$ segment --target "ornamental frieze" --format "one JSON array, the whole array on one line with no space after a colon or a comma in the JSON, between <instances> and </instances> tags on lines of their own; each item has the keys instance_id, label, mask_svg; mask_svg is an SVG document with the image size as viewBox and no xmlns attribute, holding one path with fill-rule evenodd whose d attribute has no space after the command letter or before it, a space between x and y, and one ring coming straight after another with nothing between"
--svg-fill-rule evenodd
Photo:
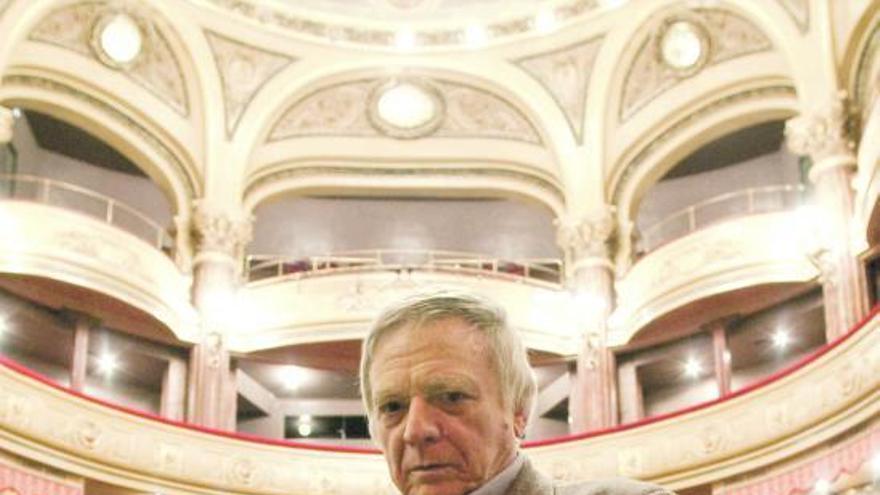
<instances>
[{"instance_id":1,"label":"ornamental frieze","mask_svg":"<svg viewBox=\"0 0 880 495\"><path fill-rule=\"evenodd\" d=\"M621 121L626 121L641 109L662 94L705 68L739 57L771 50L773 46L768 37L753 23L744 17L725 10L711 9L695 9L688 12L687 22L694 25L705 37L702 48L704 61L691 72L678 70L665 62L660 54L659 44L662 31L647 30L642 41L634 40L640 47L626 75L621 98L619 117ZM669 20L676 20L674 14Z\"/></svg>"},{"instance_id":2,"label":"ornamental frieze","mask_svg":"<svg viewBox=\"0 0 880 495\"><path fill-rule=\"evenodd\" d=\"M189 105L183 73L167 39L155 22L149 20L154 14L142 7L132 12L140 23L144 38L143 51L132 64L121 73L149 91L167 104L178 113L186 117L189 113ZM104 15L115 12L113 5L107 2L85 2L61 8L50 13L38 23L28 36L31 41L47 43L73 51L103 64L92 41L95 34L93 28Z\"/></svg>"}]
</instances>

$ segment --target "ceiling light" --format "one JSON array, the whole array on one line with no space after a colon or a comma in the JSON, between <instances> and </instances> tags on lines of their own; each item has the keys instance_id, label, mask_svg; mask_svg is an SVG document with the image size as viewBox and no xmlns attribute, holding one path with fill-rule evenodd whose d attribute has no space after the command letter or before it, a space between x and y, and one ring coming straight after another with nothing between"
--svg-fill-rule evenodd
<instances>
[{"instance_id":1,"label":"ceiling light","mask_svg":"<svg viewBox=\"0 0 880 495\"><path fill-rule=\"evenodd\" d=\"M313 431L312 419L310 415L304 414L299 417L297 421L297 431L301 437L306 437L310 436Z\"/></svg>"},{"instance_id":2,"label":"ceiling light","mask_svg":"<svg viewBox=\"0 0 880 495\"><path fill-rule=\"evenodd\" d=\"M284 387L288 390L294 390L300 387L306 380L305 370L296 366L288 366L283 369L281 379Z\"/></svg>"},{"instance_id":3,"label":"ceiling light","mask_svg":"<svg viewBox=\"0 0 880 495\"><path fill-rule=\"evenodd\" d=\"M1 336L7 332L8 328L9 328L8 323L5 317L0 316L0 336Z\"/></svg>"},{"instance_id":4,"label":"ceiling light","mask_svg":"<svg viewBox=\"0 0 880 495\"><path fill-rule=\"evenodd\" d=\"M814 492L818 494L829 494L831 487L830 482L824 479L821 479L815 482L814 488Z\"/></svg>"},{"instance_id":5,"label":"ceiling light","mask_svg":"<svg viewBox=\"0 0 880 495\"><path fill-rule=\"evenodd\" d=\"M433 97L423 88L411 83L403 82L392 86L381 94L376 103L376 115L385 122L399 129L415 129L431 121L438 112L437 103Z\"/></svg>"},{"instance_id":6,"label":"ceiling light","mask_svg":"<svg viewBox=\"0 0 880 495\"><path fill-rule=\"evenodd\" d=\"M403 50L411 50L415 48L416 42L416 35L411 29L405 28L395 33L395 45L398 49Z\"/></svg>"},{"instance_id":7,"label":"ceiling light","mask_svg":"<svg viewBox=\"0 0 880 495\"><path fill-rule=\"evenodd\" d=\"M732 356L730 351L728 350L724 350L722 355L724 363L730 363L732 359Z\"/></svg>"},{"instance_id":8,"label":"ceiling light","mask_svg":"<svg viewBox=\"0 0 880 495\"><path fill-rule=\"evenodd\" d=\"M685 374L690 377L695 378L699 376L702 372L702 366L698 360L694 357L690 357L686 362L684 368Z\"/></svg>"},{"instance_id":9,"label":"ceiling light","mask_svg":"<svg viewBox=\"0 0 880 495\"><path fill-rule=\"evenodd\" d=\"M132 63L142 51L143 43L142 32L136 21L129 15L122 13L118 13L99 24L98 43L102 53L114 63L120 65L126 65Z\"/></svg>"},{"instance_id":10,"label":"ceiling light","mask_svg":"<svg viewBox=\"0 0 880 495\"><path fill-rule=\"evenodd\" d=\"M880 451L873 456L870 462L871 469L873 473L874 479L880 479Z\"/></svg>"},{"instance_id":11,"label":"ceiling light","mask_svg":"<svg viewBox=\"0 0 880 495\"><path fill-rule=\"evenodd\" d=\"M534 27L539 33L546 34L552 32L557 26L557 20L554 10L546 9L540 11L534 19Z\"/></svg>"},{"instance_id":12,"label":"ceiling light","mask_svg":"<svg viewBox=\"0 0 880 495\"><path fill-rule=\"evenodd\" d=\"M789 334L784 330L779 329L773 333L772 337L772 341L774 346L779 349L785 349L789 344L791 339Z\"/></svg>"},{"instance_id":13,"label":"ceiling light","mask_svg":"<svg viewBox=\"0 0 880 495\"><path fill-rule=\"evenodd\" d=\"M12 116L17 119L21 117L22 115L22 111L20 107L13 107L11 110Z\"/></svg>"},{"instance_id":14,"label":"ceiling light","mask_svg":"<svg viewBox=\"0 0 880 495\"><path fill-rule=\"evenodd\" d=\"M488 34L486 30L483 26L476 24L470 24L465 31L465 40L468 45L473 48L476 48L484 46L488 43Z\"/></svg>"},{"instance_id":15,"label":"ceiling light","mask_svg":"<svg viewBox=\"0 0 880 495\"><path fill-rule=\"evenodd\" d=\"M115 356L108 353L106 353L98 358L98 362L97 364L99 373L106 375L112 375L118 366L118 362Z\"/></svg>"},{"instance_id":16,"label":"ceiling light","mask_svg":"<svg viewBox=\"0 0 880 495\"><path fill-rule=\"evenodd\" d=\"M687 70L696 68L703 58L705 47L704 38L701 34L698 27L689 21L675 21L667 26L661 35L660 44L660 51L663 61L670 67L676 70Z\"/></svg>"}]
</instances>

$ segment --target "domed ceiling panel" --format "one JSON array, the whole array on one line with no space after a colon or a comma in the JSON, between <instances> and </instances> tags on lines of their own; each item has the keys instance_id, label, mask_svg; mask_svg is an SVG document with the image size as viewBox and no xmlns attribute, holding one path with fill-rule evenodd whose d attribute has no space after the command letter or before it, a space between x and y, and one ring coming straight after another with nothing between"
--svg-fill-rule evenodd
<instances>
[{"instance_id":1,"label":"domed ceiling panel","mask_svg":"<svg viewBox=\"0 0 880 495\"><path fill-rule=\"evenodd\" d=\"M699 69L703 69L738 57L770 50L774 47L768 37L756 26L746 18L728 11L713 9L697 9L689 12L686 21L697 26L707 37L705 61ZM658 43L658 31L652 30L647 32L638 52L626 76L620 108L620 119L625 122L640 109L664 92L675 86L694 73L683 74L665 63L659 54ZM678 17L673 13L670 18Z\"/></svg>"},{"instance_id":2,"label":"domed ceiling panel","mask_svg":"<svg viewBox=\"0 0 880 495\"><path fill-rule=\"evenodd\" d=\"M589 82L595 60L603 38L596 38L551 52L520 59L517 64L540 82L551 94L566 116L575 136L580 141L583 131L583 119Z\"/></svg>"},{"instance_id":3,"label":"domed ceiling panel","mask_svg":"<svg viewBox=\"0 0 880 495\"><path fill-rule=\"evenodd\" d=\"M189 115L189 105L184 78L178 62L167 40L155 24L149 20L150 12L146 10L139 10L132 13L142 25L144 40L143 51L123 73L134 81L154 94L183 116ZM103 2L89 2L74 5L56 10L41 20L29 36L29 40L51 44L68 49L95 60L101 62L92 45L93 28L104 15L116 12L114 5Z\"/></svg>"},{"instance_id":4,"label":"domed ceiling panel","mask_svg":"<svg viewBox=\"0 0 880 495\"><path fill-rule=\"evenodd\" d=\"M386 135L381 128L370 122L371 102L376 100L374 93L386 86L389 81L382 79L349 82L321 89L305 97L292 105L275 125L270 133L269 141L277 141L291 138L316 136L382 137ZM429 135L435 137L505 139L541 144L541 140L536 130L524 115L507 101L484 90L452 81L434 80L420 83L430 87L442 102L438 107L440 123Z\"/></svg>"},{"instance_id":5,"label":"domed ceiling panel","mask_svg":"<svg viewBox=\"0 0 880 495\"><path fill-rule=\"evenodd\" d=\"M777 0L788 12L801 30L804 33L809 27L809 7L808 0Z\"/></svg>"},{"instance_id":6,"label":"domed ceiling panel","mask_svg":"<svg viewBox=\"0 0 880 495\"><path fill-rule=\"evenodd\" d=\"M296 60L295 58L267 51L228 39L216 33L206 32L206 36L215 59L222 85L226 117L226 126L227 134L233 134L243 113L252 99L268 81L285 67Z\"/></svg>"}]
</instances>

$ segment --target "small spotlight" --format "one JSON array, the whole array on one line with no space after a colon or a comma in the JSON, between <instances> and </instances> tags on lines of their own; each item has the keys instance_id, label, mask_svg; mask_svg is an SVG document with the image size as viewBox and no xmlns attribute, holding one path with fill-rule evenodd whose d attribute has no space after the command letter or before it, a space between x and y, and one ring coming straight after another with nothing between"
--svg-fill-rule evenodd
<instances>
[{"instance_id":1,"label":"small spotlight","mask_svg":"<svg viewBox=\"0 0 880 495\"><path fill-rule=\"evenodd\" d=\"M791 340L789 334L784 330L778 330L772 334L772 341L774 346L779 349L785 349L789 344Z\"/></svg>"},{"instance_id":2,"label":"small spotlight","mask_svg":"<svg viewBox=\"0 0 880 495\"><path fill-rule=\"evenodd\" d=\"M484 46L488 43L488 34L484 26L476 24L471 24L466 28L465 35L465 39L468 45L469 45L473 48Z\"/></svg>"},{"instance_id":3,"label":"small spotlight","mask_svg":"<svg viewBox=\"0 0 880 495\"><path fill-rule=\"evenodd\" d=\"M311 416L307 414L299 416L297 423L297 431L301 437L306 437L310 436L313 431L312 420Z\"/></svg>"},{"instance_id":4,"label":"small spotlight","mask_svg":"<svg viewBox=\"0 0 880 495\"><path fill-rule=\"evenodd\" d=\"M690 357L686 362L684 368L685 374L690 377L695 378L699 376L702 372L702 366L700 362L694 357Z\"/></svg>"},{"instance_id":5,"label":"small spotlight","mask_svg":"<svg viewBox=\"0 0 880 495\"><path fill-rule=\"evenodd\" d=\"M730 363L732 360L732 356L729 350L724 350L723 353L723 359L724 363Z\"/></svg>"},{"instance_id":6,"label":"small spotlight","mask_svg":"<svg viewBox=\"0 0 880 495\"><path fill-rule=\"evenodd\" d=\"M1 316L0 317L0 336L1 336L6 333L9 328L9 325L5 317Z\"/></svg>"},{"instance_id":7,"label":"small spotlight","mask_svg":"<svg viewBox=\"0 0 880 495\"><path fill-rule=\"evenodd\" d=\"M396 32L395 37L395 45L398 49L407 51L415 48L416 44L416 35L410 28L405 28L401 30Z\"/></svg>"},{"instance_id":8,"label":"small spotlight","mask_svg":"<svg viewBox=\"0 0 880 495\"><path fill-rule=\"evenodd\" d=\"M106 375L112 375L118 366L118 362L116 357L110 354L105 354L99 357L97 365L100 373Z\"/></svg>"},{"instance_id":9,"label":"small spotlight","mask_svg":"<svg viewBox=\"0 0 880 495\"><path fill-rule=\"evenodd\" d=\"M540 33L547 34L553 31L557 26L557 19L554 11L550 9L544 9L537 14L534 20L534 28Z\"/></svg>"},{"instance_id":10,"label":"small spotlight","mask_svg":"<svg viewBox=\"0 0 880 495\"><path fill-rule=\"evenodd\" d=\"M821 480L817 480L814 486L814 493L824 495L830 493L831 488L830 481L823 479L819 479Z\"/></svg>"},{"instance_id":11,"label":"small spotlight","mask_svg":"<svg viewBox=\"0 0 880 495\"><path fill-rule=\"evenodd\" d=\"M874 479L880 479L880 453L876 453L873 457L870 462L871 469L873 473Z\"/></svg>"},{"instance_id":12,"label":"small spotlight","mask_svg":"<svg viewBox=\"0 0 880 495\"><path fill-rule=\"evenodd\" d=\"M119 13L106 21L103 25L99 35L99 44L104 54L117 64L123 65L131 63L140 55L143 47L143 36L140 28L134 19L123 13Z\"/></svg>"},{"instance_id":13,"label":"small spotlight","mask_svg":"<svg viewBox=\"0 0 880 495\"><path fill-rule=\"evenodd\" d=\"M20 107L13 107L11 110L12 116L17 119L22 117L23 113Z\"/></svg>"},{"instance_id":14,"label":"small spotlight","mask_svg":"<svg viewBox=\"0 0 880 495\"><path fill-rule=\"evenodd\" d=\"M284 387L290 391L296 390L298 388L304 383L306 377L302 369L296 366L289 366L283 370L281 379Z\"/></svg>"}]
</instances>

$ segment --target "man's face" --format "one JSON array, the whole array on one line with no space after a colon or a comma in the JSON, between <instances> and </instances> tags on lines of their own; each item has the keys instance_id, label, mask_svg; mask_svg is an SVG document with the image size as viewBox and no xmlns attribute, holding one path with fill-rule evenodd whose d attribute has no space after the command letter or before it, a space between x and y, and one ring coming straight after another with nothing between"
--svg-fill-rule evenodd
<instances>
[{"instance_id":1,"label":"man's face","mask_svg":"<svg viewBox=\"0 0 880 495\"><path fill-rule=\"evenodd\" d=\"M514 425L520 430L525 420L504 406L497 376L491 365L490 349L484 336L459 318L448 318L417 328L396 329L380 339L369 370L373 407L371 429L374 438L380 445L387 460L394 483L405 495L459 495L471 492L499 473L514 456L516 445Z\"/></svg>"}]
</instances>

